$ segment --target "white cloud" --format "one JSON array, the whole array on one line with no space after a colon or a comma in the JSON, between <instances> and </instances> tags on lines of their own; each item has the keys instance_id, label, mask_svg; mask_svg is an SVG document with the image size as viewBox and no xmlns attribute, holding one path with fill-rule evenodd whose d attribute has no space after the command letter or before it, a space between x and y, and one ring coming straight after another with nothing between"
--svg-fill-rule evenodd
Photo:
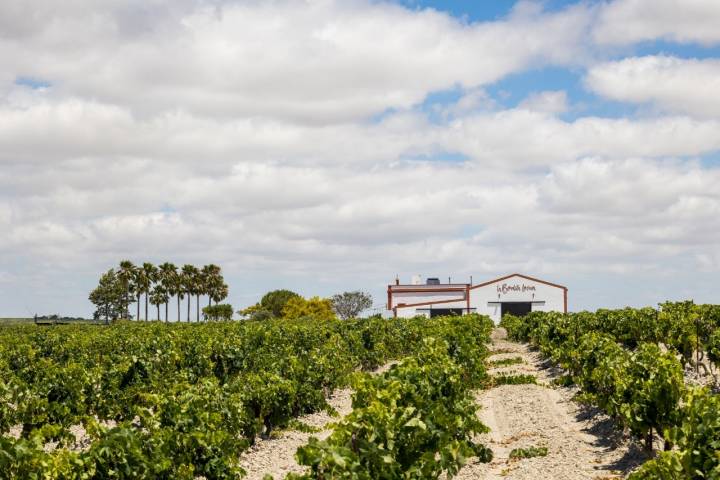
<instances>
[{"instance_id":1,"label":"white cloud","mask_svg":"<svg viewBox=\"0 0 720 480\"><path fill-rule=\"evenodd\" d=\"M47 80L62 94L90 96L102 101L127 105L135 112L146 114L171 108L216 116L260 116L299 119L313 123L362 118L393 108L407 108L421 101L428 92L459 86L470 87L486 84L532 64L576 62L581 55L581 34L587 29L590 16L584 7L574 7L555 13L520 10L501 22L467 24L434 10L412 11L388 3L352 2L300 2L282 1L269 3L237 3L191 10L173 7L174 15L159 16L160 6L149 7L150 18L158 18L158 25L140 35L123 31L122 25L127 12L117 6L103 10L96 7L70 15L55 10L41 11L42 30L36 22L0 42L5 71ZM21 8L6 13L12 18L21 16Z\"/></svg>"},{"instance_id":2,"label":"white cloud","mask_svg":"<svg viewBox=\"0 0 720 480\"><path fill-rule=\"evenodd\" d=\"M361 1L273 2L97 2L75 0L64 3L40 3L28 13L25 2L3 1L0 12L0 150L0 277L12 279L12 289L0 288L0 304L13 305L18 315L25 298L40 310L90 313L85 296L101 272L121 259L223 264L231 286L231 302L244 306L266 288L287 286L308 294L327 294L343 288L370 288L379 293L395 273L423 273L476 279L517 270L564 281L593 274L678 278L697 267L716 274L718 233L713 227L720 207L718 169L704 168L693 158L720 151L720 117L711 97L700 106L701 87L683 78L713 78L711 61L686 62L634 71L635 59L598 65L587 76L596 92L621 101L652 104L654 108L635 118L580 117L569 122L557 116L568 108L568 94L541 83L517 108L503 109L487 85L507 75L549 65L587 65L593 58L586 34L598 8L581 5L553 13L543 12L537 2L521 2L506 19L471 24L432 10L412 11L393 4ZM437 90L464 93L456 103L440 102L428 113L422 100ZM48 89L14 85L22 76L49 82ZM662 86L640 83L645 73Z\"/></svg>"},{"instance_id":3,"label":"white cloud","mask_svg":"<svg viewBox=\"0 0 720 480\"><path fill-rule=\"evenodd\" d=\"M550 113L562 113L566 111L568 107L567 102L567 95L565 91L544 91L534 93L529 96L519 105L519 108L534 111Z\"/></svg>"},{"instance_id":4,"label":"white cloud","mask_svg":"<svg viewBox=\"0 0 720 480\"><path fill-rule=\"evenodd\" d=\"M697 60L663 56L630 57L619 61L599 64L590 68L585 80L588 87L599 94L614 100L633 103L649 103L661 110L678 113L684 113L701 117L717 118L720 114L720 97L717 93L720 89L720 59Z\"/></svg>"},{"instance_id":5,"label":"white cloud","mask_svg":"<svg viewBox=\"0 0 720 480\"><path fill-rule=\"evenodd\" d=\"M664 39L684 43L693 42L708 45L720 44L720 3L715 0L615 0L601 8L598 21L593 33L595 40L602 44L622 45L657 39Z\"/></svg>"}]
</instances>

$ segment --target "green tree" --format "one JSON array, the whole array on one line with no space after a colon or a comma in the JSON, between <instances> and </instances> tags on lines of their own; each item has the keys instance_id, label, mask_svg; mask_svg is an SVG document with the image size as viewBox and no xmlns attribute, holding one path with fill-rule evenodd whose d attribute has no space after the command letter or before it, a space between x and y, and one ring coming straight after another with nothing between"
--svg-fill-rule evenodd
<instances>
[{"instance_id":1,"label":"green tree","mask_svg":"<svg viewBox=\"0 0 720 480\"><path fill-rule=\"evenodd\" d=\"M173 263L165 262L159 266L158 278L161 286L165 294L165 321L169 322L168 307L170 298L177 295L177 268ZM179 320L179 301L178 303L178 322Z\"/></svg>"},{"instance_id":2,"label":"green tree","mask_svg":"<svg viewBox=\"0 0 720 480\"><path fill-rule=\"evenodd\" d=\"M124 317L128 319L130 318L129 309L129 304L133 302L135 287L134 283L136 268L132 262L128 260L122 260L119 265L119 268L117 272L118 279L122 285L125 299L124 302L125 304ZM138 304L138 316L139 314L139 302Z\"/></svg>"},{"instance_id":3,"label":"green tree","mask_svg":"<svg viewBox=\"0 0 720 480\"><path fill-rule=\"evenodd\" d=\"M372 305L372 297L370 294L360 291L353 291L351 292L345 292L341 294L337 294L331 297L332 308L341 319L348 319L357 317L361 312L371 307Z\"/></svg>"},{"instance_id":4,"label":"green tree","mask_svg":"<svg viewBox=\"0 0 720 480\"><path fill-rule=\"evenodd\" d=\"M289 300L295 298L302 298L298 294L289 290L280 289L282 290L277 290L266 293L261 299L260 304L264 309L269 311L274 317L281 317L283 309Z\"/></svg>"},{"instance_id":5,"label":"green tree","mask_svg":"<svg viewBox=\"0 0 720 480\"><path fill-rule=\"evenodd\" d=\"M150 294L150 303L156 307L157 311L157 320L160 321L160 305L164 304L167 305L168 300L169 296L161 283L156 283L153 287ZM166 314L167 316L167 309Z\"/></svg>"},{"instance_id":6,"label":"green tree","mask_svg":"<svg viewBox=\"0 0 720 480\"><path fill-rule=\"evenodd\" d=\"M116 273L114 269L110 269L106 273L102 275L99 281L99 285L89 294L89 299L96 307L95 318L104 317L106 321L118 319L127 313L128 304L127 303L127 288L126 284L120 276Z\"/></svg>"},{"instance_id":7,"label":"green tree","mask_svg":"<svg viewBox=\"0 0 720 480\"><path fill-rule=\"evenodd\" d=\"M203 315L206 320L221 320L228 321L232 319L233 309L231 305L227 304L217 304L209 306L203 308Z\"/></svg>"},{"instance_id":8,"label":"green tree","mask_svg":"<svg viewBox=\"0 0 720 480\"><path fill-rule=\"evenodd\" d=\"M183 293L188 296L187 311L187 321L190 322L191 298L198 289L197 281L198 283L199 271L194 265L186 264L182 267L181 282Z\"/></svg>"},{"instance_id":9,"label":"green tree","mask_svg":"<svg viewBox=\"0 0 720 480\"><path fill-rule=\"evenodd\" d=\"M260 302L239 312L243 315L251 316L252 317L268 315L275 318L280 318L283 314L283 309L289 300L293 298L302 298L298 294L289 290L281 289L279 290L275 290L267 293L261 298Z\"/></svg>"},{"instance_id":10,"label":"green tree","mask_svg":"<svg viewBox=\"0 0 720 480\"><path fill-rule=\"evenodd\" d=\"M158 272L158 269L152 263L146 262L142 264L141 284L142 292L145 296L145 321L148 321L148 312L149 296L152 290L153 285L156 281Z\"/></svg>"},{"instance_id":11,"label":"green tree","mask_svg":"<svg viewBox=\"0 0 720 480\"><path fill-rule=\"evenodd\" d=\"M184 299L185 295L183 281L183 276L181 272L174 279L173 290L177 299L177 319L178 323L181 322L181 301Z\"/></svg>"},{"instance_id":12,"label":"green tree","mask_svg":"<svg viewBox=\"0 0 720 480\"><path fill-rule=\"evenodd\" d=\"M228 287L223 278L220 267L214 264L210 264L203 267L202 271L204 288L204 292L208 297L208 306L211 306L213 301L218 303L228 297Z\"/></svg>"}]
</instances>

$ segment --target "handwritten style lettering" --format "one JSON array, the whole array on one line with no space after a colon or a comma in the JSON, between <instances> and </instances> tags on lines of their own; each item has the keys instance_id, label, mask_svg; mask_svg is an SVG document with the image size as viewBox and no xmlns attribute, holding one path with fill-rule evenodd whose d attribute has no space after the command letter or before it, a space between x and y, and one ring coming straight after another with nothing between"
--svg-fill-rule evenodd
<instances>
[{"instance_id":1,"label":"handwritten style lettering","mask_svg":"<svg viewBox=\"0 0 720 480\"><path fill-rule=\"evenodd\" d=\"M536 287L532 285L520 284L510 284L504 283L496 285L497 292L502 294L506 294L510 292L536 292Z\"/></svg>"}]
</instances>

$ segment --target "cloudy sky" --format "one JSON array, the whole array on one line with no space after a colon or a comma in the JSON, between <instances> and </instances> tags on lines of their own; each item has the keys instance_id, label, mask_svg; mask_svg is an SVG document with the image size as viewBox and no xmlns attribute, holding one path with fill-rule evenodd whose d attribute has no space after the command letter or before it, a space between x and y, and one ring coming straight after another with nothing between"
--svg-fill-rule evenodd
<instances>
[{"instance_id":1,"label":"cloudy sky","mask_svg":"<svg viewBox=\"0 0 720 480\"><path fill-rule=\"evenodd\" d=\"M568 285L571 309L653 304L670 298L720 303L720 2L713 0L512 1L228 0L2 0L0 12L0 316L53 313L89 315L94 311L86 296L101 273L122 260L222 265L230 290L230 303L239 308L255 302L264 291L285 286L305 295L328 295L348 289L368 289L381 305L387 282L416 274L476 282L516 271Z\"/></svg>"}]
</instances>

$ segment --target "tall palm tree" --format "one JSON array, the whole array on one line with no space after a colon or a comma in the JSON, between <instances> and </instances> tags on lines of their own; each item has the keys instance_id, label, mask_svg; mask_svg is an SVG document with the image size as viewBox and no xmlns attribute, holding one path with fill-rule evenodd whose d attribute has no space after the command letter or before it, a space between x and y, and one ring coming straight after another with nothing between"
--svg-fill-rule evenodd
<instances>
[{"instance_id":1,"label":"tall palm tree","mask_svg":"<svg viewBox=\"0 0 720 480\"><path fill-rule=\"evenodd\" d=\"M208 296L208 306L211 306L215 296L215 292L223 286L223 280L220 267L214 264L210 264L202 267L202 272L204 292L203 293Z\"/></svg>"},{"instance_id":2,"label":"tall palm tree","mask_svg":"<svg viewBox=\"0 0 720 480\"><path fill-rule=\"evenodd\" d=\"M146 262L142 266L142 289L145 296L145 321L148 321L148 311L149 295L152 289L153 284L155 283L158 271L156 267L152 263Z\"/></svg>"},{"instance_id":3,"label":"tall palm tree","mask_svg":"<svg viewBox=\"0 0 720 480\"><path fill-rule=\"evenodd\" d=\"M227 298L229 292L228 285L223 282L215 288L211 295L212 300L218 303Z\"/></svg>"},{"instance_id":4,"label":"tall palm tree","mask_svg":"<svg viewBox=\"0 0 720 480\"><path fill-rule=\"evenodd\" d=\"M175 295L177 298L177 320L179 324L181 321L181 302L184 298L183 279L183 274L179 274L174 277L173 287Z\"/></svg>"},{"instance_id":5,"label":"tall palm tree","mask_svg":"<svg viewBox=\"0 0 720 480\"><path fill-rule=\"evenodd\" d=\"M168 294L160 283L156 283L152 289L150 296L150 303L157 307L157 315L156 320L160 322L160 305L163 304L167 305L168 299Z\"/></svg>"},{"instance_id":6,"label":"tall palm tree","mask_svg":"<svg viewBox=\"0 0 720 480\"><path fill-rule=\"evenodd\" d=\"M196 269L195 277L193 283L193 292L196 297L196 320L199 324L200 320L200 296L205 294L207 290L207 279L204 272L201 270Z\"/></svg>"},{"instance_id":7,"label":"tall palm tree","mask_svg":"<svg viewBox=\"0 0 720 480\"><path fill-rule=\"evenodd\" d=\"M130 299L134 297L135 293L134 292L135 287L134 282L136 266L131 261L127 260L121 260L117 275L124 289L125 297L123 300L125 305L124 314L126 319L130 319L129 308L129 304L133 302Z\"/></svg>"},{"instance_id":8,"label":"tall palm tree","mask_svg":"<svg viewBox=\"0 0 720 480\"><path fill-rule=\"evenodd\" d=\"M187 264L182 267L182 289L185 294L187 294L188 299L187 310L187 321L190 322L191 297L194 295L197 288L196 284L199 273L198 269L192 265Z\"/></svg>"},{"instance_id":9,"label":"tall palm tree","mask_svg":"<svg viewBox=\"0 0 720 480\"><path fill-rule=\"evenodd\" d=\"M136 299L137 313L136 320L139 321L141 320L140 309L142 294L149 288L147 278L145 272L141 266L136 266L133 271L133 293Z\"/></svg>"},{"instance_id":10,"label":"tall palm tree","mask_svg":"<svg viewBox=\"0 0 720 480\"><path fill-rule=\"evenodd\" d=\"M165 318L166 324L169 320L168 311L169 299L177 294L177 268L173 263L165 262L159 266L159 281L166 295L165 308ZM179 321L179 314L178 319Z\"/></svg>"},{"instance_id":11,"label":"tall palm tree","mask_svg":"<svg viewBox=\"0 0 720 480\"><path fill-rule=\"evenodd\" d=\"M208 296L208 306L212 306L212 302L218 303L228 297L228 287L224 280L220 267L213 264L204 267L206 282L206 293Z\"/></svg>"}]
</instances>

